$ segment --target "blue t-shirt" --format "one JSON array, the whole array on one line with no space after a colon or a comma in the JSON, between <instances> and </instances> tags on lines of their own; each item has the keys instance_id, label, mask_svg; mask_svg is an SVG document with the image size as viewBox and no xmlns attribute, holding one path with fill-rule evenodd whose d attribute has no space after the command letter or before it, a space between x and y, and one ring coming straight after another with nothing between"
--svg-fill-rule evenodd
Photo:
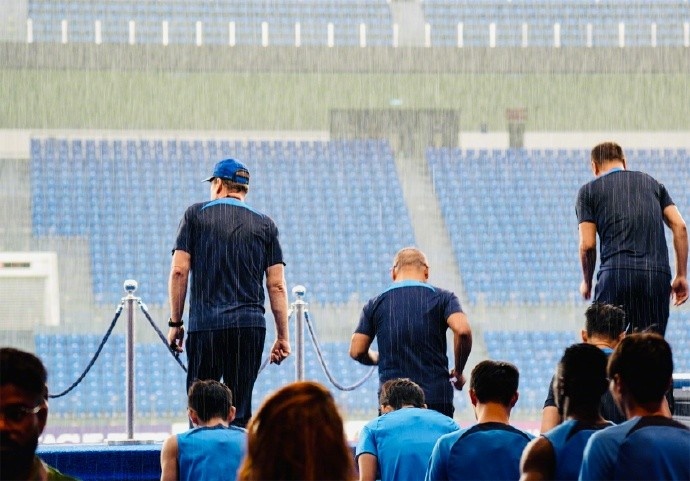
<instances>
[{"instance_id":1,"label":"blue t-shirt","mask_svg":"<svg viewBox=\"0 0 690 481\"><path fill-rule=\"evenodd\" d=\"M579 480L626 480L630 479L645 480L655 479L676 480L690 480L690 428L671 419L659 416L634 417L622 424L605 429L592 435L585 448Z\"/></svg>"},{"instance_id":2,"label":"blue t-shirt","mask_svg":"<svg viewBox=\"0 0 690 481\"><path fill-rule=\"evenodd\" d=\"M379 360L378 364L379 378L381 384L388 380L398 378L409 378L420 386L424 392L427 404L453 403L453 389L449 379L449 367L447 353L446 332L448 328L447 319L453 313L462 312L459 300L454 293L422 282L412 281L394 282L386 291L367 302L363 309L356 332L378 340Z\"/></svg>"},{"instance_id":3,"label":"blue t-shirt","mask_svg":"<svg viewBox=\"0 0 690 481\"><path fill-rule=\"evenodd\" d=\"M551 444L553 448L555 459L555 471L553 479L562 480L577 480L581 467L584 448L591 435L597 431L615 425L611 422L604 425L593 425L570 419L565 421L543 435Z\"/></svg>"},{"instance_id":4,"label":"blue t-shirt","mask_svg":"<svg viewBox=\"0 0 690 481\"><path fill-rule=\"evenodd\" d=\"M424 477L433 447L440 436L459 430L459 426L450 418L433 410L409 407L399 409L383 415L367 423L360 434L359 440L356 448L356 456L366 453L376 456L382 481L418 481Z\"/></svg>"},{"instance_id":5,"label":"blue t-shirt","mask_svg":"<svg viewBox=\"0 0 690 481\"><path fill-rule=\"evenodd\" d=\"M195 204L187 209L181 221L173 250L183 250L191 255L191 279L189 325L188 330L192 332L237 327L265 327L264 308L265 298L263 282L266 268L283 262L281 246L278 240L278 229L270 217L254 210L243 202L228 197L207 202Z\"/></svg>"},{"instance_id":6,"label":"blue t-shirt","mask_svg":"<svg viewBox=\"0 0 690 481\"><path fill-rule=\"evenodd\" d=\"M239 467L246 451L246 430L235 426L224 427L223 424L211 427L198 427L177 435L178 451L179 481L213 480L234 481Z\"/></svg>"},{"instance_id":7,"label":"blue t-shirt","mask_svg":"<svg viewBox=\"0 0 690 481\"><path fill-rule=\"evenodd\" d=\"M520 459L524 448L534 436L506 424L494 422L487 422L478 424L466 429L441 437L433 449L425 479L426 481L449 480L516 480L520 478Z\"/></svg>"},{"instance_id":8,"label":"blue t-shirt","mask_svg":"<svg viewBox=\"0 0 690 481\"><path fill-rule=\"evenodd\" d=\"M665 187L650 176L641 172L622 170L616 170L600 176L581 187L577 195L576 212L579 223L590 222L595 223L600 241L600 271L622 268L664 272L670 274L668 251L664 231L663 210L673 203Z\"/></svg>"}]
</instances>

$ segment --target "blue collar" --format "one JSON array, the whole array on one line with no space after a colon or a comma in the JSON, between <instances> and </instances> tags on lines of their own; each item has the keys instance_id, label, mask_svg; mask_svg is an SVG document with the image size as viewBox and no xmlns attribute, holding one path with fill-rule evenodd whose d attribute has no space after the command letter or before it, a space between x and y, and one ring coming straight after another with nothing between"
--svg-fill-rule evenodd
<instances>
[{"instance_id":1,"label":"blue collar","mask_svg":"<svg viewBox=\"0 0 690 481\"><path fill-rule=\"evenodd\" d=\"M429 289L435 292L435 288L427 283L413 280L404 280L402 281L397 281L392 283L384 292L387 292L394 289L406 287L424 287Z\"/></svg>"},{"instance_id":2,"label":"blue collar","mask_svg":"<svg viewBox=\"0 0 690 481\"><path fill-rule=\"evenodd\" d=\"M202 207L202 211L207 208L213 206L222 204L245 208L257 214L262 215L262 214L249 206L246 203L234 198L222 198L211 201Z\"/></svg>"}]
</instances>

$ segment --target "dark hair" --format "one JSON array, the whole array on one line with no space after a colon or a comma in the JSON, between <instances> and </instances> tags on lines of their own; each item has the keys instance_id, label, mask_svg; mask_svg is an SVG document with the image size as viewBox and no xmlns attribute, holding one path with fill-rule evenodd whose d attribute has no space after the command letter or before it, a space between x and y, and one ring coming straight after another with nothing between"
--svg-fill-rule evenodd
<instances>
[{"instance_id":1,"label":"dark hair","mask_svg":"<svg viewBox=\"0 0 690 481\"><path fill-rule=\"evenodd\" d=\"M566 349L559 363L559 374L561 378L559 382L564 396L566 396L575 404L581 405L598 406L602 395L606 392L608 385L606 369L608 359L605 353L599 348L593 345L585 343L573 344Z\"/></svg>"},{"instance_id":2,"label":"dark hair","mask_svg":"<svg viewBox=\"0 0 690 481\"><path fill-rule=\"evenodd\" d=\"M471 372L470 389L473 389L479 402L483 403L494 402L509 406L512 398L517 391L519 382L519 372L516 366L508 362L502 361L485 360L477 364Z\"/></svg>"},{"instance_id":3,"label":"dark hair","mask_svg":"<svg viewBox=\"0 0 690 481\"><path fill-rule=\"evenodd\" d=\"M636 333L627 336L620 342L610 357L608 367L608 375L612 380L617 374L633 398L638 404L661 401L672 382L673 364L671 347L661 335L654 333Z\"/></svg>"},{"instance_id":4,"label":"dark hair","mask_svg":"<svg viewBox=\"0 0 690 481\"><path fill-rule=\"evenodd\" d=\"M594 147L591 152L591 160L596 164L600 166L606 162L614 160L626 160L621 146L614 142L603 142Z\"/></svg>"},{"instance_id":5,"label":"dark hair","mask_svg":"<svg viewBox=\"0 0 690 481\"><path fill-rule=\"evenodd\" d=\"M625 329L625 311L619 307L604 303L594 302L586 309L585 314L586 321L585 328L588 336L596 335L605 337L611 340L616 340Z\"/></svg>"},{"instance_id":6,"label":"dark hair","mask_svg":"<svg viewBox=\"0 0 690 481\"><path fill-rule=\"evenodd\" d=\"M420 386L412 381L408 378L399 378L386 381L382 386L379 398L379 403L383 406L390 406L396 410L401 408L406 405L411 405L419 408L424 407L425 401L424 393Z\"/></svg>"},{"instance_id":7,"label":"dark hair","mask_svg":"<svg viewBox=\"0 0 690 481\"><path fill-rule=\"evenodd\" d=\"M14 348L8 347L0 348L0 385L4 385L11 384L23 390L39 399L47 399L48 394L47 385L47 372L41 360L33 354Z\"/></svg>"},{"instance_id":8,"label":"dark hair","mask_svg":"<svg viewBox=\"0 0 690 481\"><path fill-rule=\"evenodd\" d=\"M351 449L346 440L343 422L331 393L321 383L302 381L288 384L266 398L256 414L251 418L247 427L247 452L238 472L238 480L302 480L307 481L356 479Z\"/></svg>"},{"instance_id":9,"label":"dark hair","mask_svg":"<svg viewBox=\"0 0 690 481\"><path fill-rule=\"evenodd\" d=\"M249 185L233 181L229 179L220 179L222 183L229 192L238 192L246 194L249 189ZM249 173L245 171L239 171L235 174L237 178L238 177L245 177L249 180Z\"/></svg>"},{"instance_id":10,"label":"dark hair","mask_svg":"<svg viewBox=\"0 0 690 481\"><path fill-rule=\"evenodd\" d=\"M196 380L190 387L188 393L188 407L194 410L197 414L200 420L204 422L216 417L227 419L229 410L232 406L232 393L229 387L222 383L215 380Z\"/></svg>"}]
</instances>

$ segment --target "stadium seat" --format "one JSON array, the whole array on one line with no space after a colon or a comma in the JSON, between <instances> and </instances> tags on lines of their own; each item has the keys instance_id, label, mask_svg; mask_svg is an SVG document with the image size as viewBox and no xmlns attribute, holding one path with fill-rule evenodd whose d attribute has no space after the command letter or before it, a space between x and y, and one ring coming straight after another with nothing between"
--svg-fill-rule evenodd
<instances>
[{"instance_id":1,"label":"stadium seat","mask_svg":"<svg viewBox=\"0 0 690 481\"><path fill-rule=\"evenodd\" d=\"M312 300L325 303L343 303L356 294L361 299L370 297L388 285L387 272L378 259L389 259L400 246L414 244L412 230L395 171L393 155L388 144L382 141L343 141L302 144L303 150L314 150L314 157L296 157L296 142L238 142L166 141L155 139L101 141L84 150L84 141L76 139L69 143L59 138L32 142L32 185L46 185L41 191L33 191L33 230L36 235L88 236L92 253L93 293L99 302L109 302L120 294L121 280L132 277L146 280L147 303L155 305L167 303L166 279L158 274L169 268L169 250L180 218L187 205L207 199L208 193L199 180L208 174L217 158L209 156L214 144L225 154L242 151L247 154L253 180L252 192L247 203L272 216L281 230L285 258L295 268L288 271L288 283L319 286L312 294ZM156 198L139 194L150 177L180 188L160 191ZM113 172L112 182L104 184L98 193L92 192L95 174L104 170ZM368 281L359 283L349 270L351 258L361 260L364 270L359 274ZM364 199L381 198L386 203L385 215L381 216ZM166 231L151 232L146 219L154 214ZM315 232L321 241L311 250L301 250L302 239L313 238ZM59 151L54 168L46 169L43 162L47 153ZM173 168L158 170L162 160L150 161L152 145L156 156L167 156L165 162ZM285 196L285 205L276 206L273 195L275 191L298 194ZM309 177L295 169L285 169L285 162L303 165L310 173ZM357 175L372 169L372 157L380 155L376 175ZM329 225L334 217L349 227L337 232ZM329 264L329 269L310 273L306 268ZM353 184L344 176L344 172L363 180ZM127 201L112 203L113 198ZM136 259L148 259L145 264ZM115 290L115 295L105 295Z\"/></svg>"}]
</instances>

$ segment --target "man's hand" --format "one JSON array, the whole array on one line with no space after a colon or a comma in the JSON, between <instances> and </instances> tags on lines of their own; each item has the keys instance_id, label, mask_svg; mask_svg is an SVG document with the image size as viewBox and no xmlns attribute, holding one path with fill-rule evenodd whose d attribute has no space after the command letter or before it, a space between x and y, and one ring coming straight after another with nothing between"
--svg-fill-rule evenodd
<instances>
[{"instance_id":1,"label":"man's hand","mask_svg":"<svg viewBox=\"0 0 690 481\"><path fill-rule=\"evenodd\" d=\"M291 352L291 347L289 341L284 339L276 339L272 347L270 357L270 363L280 364L283 360L289 356Z\"/></svg>"},{"instance_id":2,"label":"man's hand","mask_svg":"<svg viewBox=\"0 0 690 481\"><path fill-rule=\"evenodd\" d=\"M456 390L462 390L466 382L466 378L465 378L464 374L460 373L458 374L456 370L454 369L450 371L449 376L451 382Z\"/></svg>"},{"instance_id":3,"label":"man's hand","mask_svg":"<svg viewBox=\"0 0 690 481\"><path fill-rule=\"evenodd\" d=\"M583 280L580 285L580 294L582 295L583 299L588 300L591 298L591 290L592 288L591 283L587 283L587 282Z\"/></svg>"},{"instance_id":4,"label":"man's hand","mask_svg":"<svg viewBox=\"0 0 690 481\"><path fill-rule=\"evenodd\" d=\"M168 339L169 347L173 353L179 353L183 351L184 331L184 327L170 327L167 338Z\"/></svg>"},{"instance_id":5,"label":"man's hand","mask_svg":"<svg viewBox=\"0 0 690 481\"><path fill-rule=\"evenodd\" d=\"M672 291L671 296L673 300L675 306L679 306L686 302L688 298L688 282L686 278L677 276L673 280L671 286Z\"/></svg>"}]
</instances>

